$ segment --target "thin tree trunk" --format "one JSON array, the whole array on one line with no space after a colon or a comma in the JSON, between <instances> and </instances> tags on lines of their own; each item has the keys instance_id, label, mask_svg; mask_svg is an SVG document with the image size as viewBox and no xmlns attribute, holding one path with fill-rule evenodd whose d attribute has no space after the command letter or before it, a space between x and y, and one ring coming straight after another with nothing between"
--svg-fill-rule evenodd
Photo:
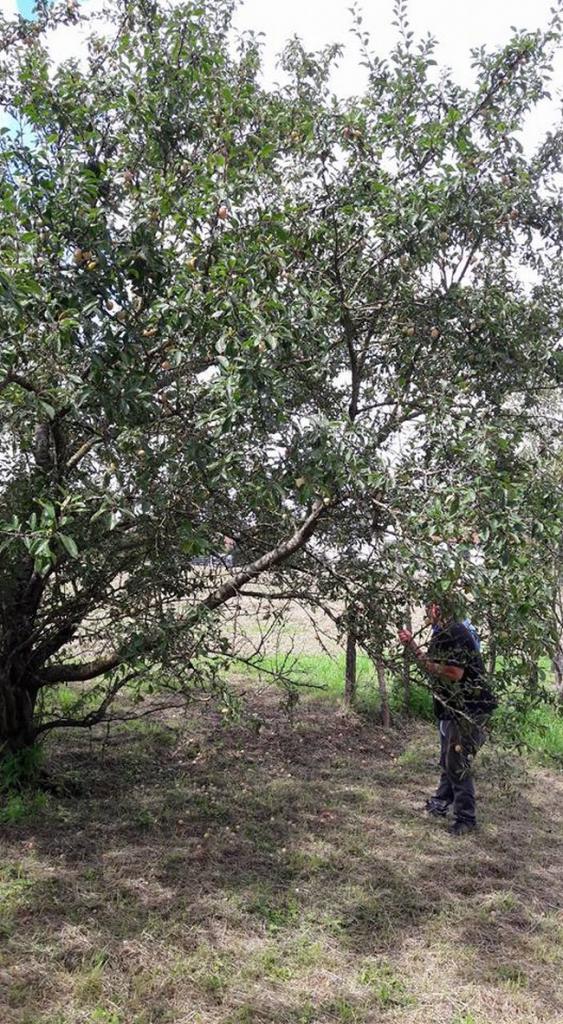
<instances>
[{"instance_id":1,"label":"thin tree trunk","mask_svg":"<svg viewBox=\"0 0 563 1024\"><path fill-rule=\"evenodd\" d=\"M403 680L403 698L404 712L406 716L410 716L411 704L411 686L410 663L410 657L406 647L403 653L402 682ZM412 632L412 616L409 608L405 617L405 625L408 630Z\"/></svg>"},{"instance_id":2,"label":"thin tree trunk","mask_svg":"<svg viewBox=\"0 0 563 1024\"><path fill-rule=\"evenodd\" d=\"M552 663L554 678L554 684L559 700L563 700L563 636L561 633L563 626L563 570L559 570L557 577L554 599L554 614L559 636L556 649L553 656ZM560 545L558 561L559 567L563 562L563 545Z\"/></svg>"},{"instance_id":3,"label":"thin tree trunk","mask_svg":"<svg viewBox=\"0 0 563 1024\"><path fill-rule=\"evenodd\" d=\"M381 714L382 724L384 728L389 728L391 724L391 720L386 680L385 666L381 660L376 661L376 668L380 698Z\"/></svg>"},{"instance_id":4,"label":"thin tree trunk","mask_svg":"<svg viewBox=\"0 0 563 1024\"><path fill-rule=\"evenodd\" d=\"M487 669L489 675L492 676L496 670L497 648L496 639L494 633L494 622L490 616L488 618L489 640L488 648Z\"/></svg>"},{"instance_id":5,"label":"thin tree trunk","mask_svg":"<svg viewBox=\"0 0 563 1024\"><path fill-rule=\"evenodd\" d=\"M356 698L357 682L356 655L357 651L356 640L356 635L353 628L352 622L348 628L346 647L345 683L344 692L344 705L349 708L353 706Z\"/></svg>"}]
</instances>

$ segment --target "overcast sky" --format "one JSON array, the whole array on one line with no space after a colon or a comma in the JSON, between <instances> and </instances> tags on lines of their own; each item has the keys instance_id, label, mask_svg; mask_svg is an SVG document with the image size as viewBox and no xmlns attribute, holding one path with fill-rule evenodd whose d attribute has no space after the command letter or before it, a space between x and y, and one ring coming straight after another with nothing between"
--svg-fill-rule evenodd
<instances>
[{"instance_id":1,"label":"overcast sky","mask_svg":"<svg viewBox=\"0 0 563 1024\"><path fill-rule=\"evenodd\" d=\"M430 31L439 41L438 60L451 66L460 82L467 83L471 80L470 49L478 45L496 46L508 40L512 27L533 29L546 24L552 0L470 0L466 2L451 0L410 0L410 16L414 33L422 35ZM309 49L318 48L327 42L345 42L349 50L334 80L334 87L343 95L362 90L363 72L359 66L353 40L349 35L351 0L244 0L236 16L236 25L242 29L251 28L265 33L265 79L272 83L279 75L275 66L276 55L290 36L298 34ZM392 11L393 0L364 0L364 25L371 33L376 51L383 57L393 43ZM554 120L559 101L535 113L529 128L529 141L533 143ZM76 28L69 27L60 34L55 51L59 57L76 53ZM17 10L29 17L33 0L0 0L0 10L12 14ZM563 87L563 58L556 72L555 92Z\"/></svg>"},{"instance_id":2,"label":"overcast sky","mask_svg":"<svg viewBox=\"0 0 563 1024\"><path fill-rule=\"evenodd\" d=\"M500 44L509 36L511 24L521 28L535 28L546 22L553 0L473 0L463 3L452 0L410 0L410 16L413 27L417 33L432 32L440 41L440 57L463 75L468 75L468 54L471 47L483 43ZM352 0L244 0L236 17L238 26L264 31L266 35L269 67L273 69L273 55L291 35L298 33L308 47L318 47L327 42L343 41L347 38ZM392 0L366 0L362 5L365 25L371 31L378 50L383 54L387 51L393 37L392 20ZM0 0L0 10L13 14L17 10L28 17L32 9L32 0ZM343 84L352 84L356 69L352 64L346 68Z\"/></svg>"},{"instance_id":3,"label":"overcast sky","mask_svg":"<svg viewBox=\"0 0 563 1024\"><path fill-rule=\"evenodd\" d=\"M412 26L416 34L424 35L429 31L440 41L439 60L450 65L466 80L470 74L469 52L472 46L501 44L509 38L511 25L521 28L534 29L546 23L552 0L472 0L463 3L457 0L411 0L409 7ZM348 39L351 0L245 0L236 18L240 26L262 30L266 34L269 69L273 68L273 54L291 34L298 34L309 48L317 48L327 42L342 42ZM390 49L395 31L392 25L393 0L367 0L362 4L364 25L371 33L377 51L383 55ZM354 61L347 61L341 77L341 86L352 92L361 72Z\"/></svg>"}]
</instances>

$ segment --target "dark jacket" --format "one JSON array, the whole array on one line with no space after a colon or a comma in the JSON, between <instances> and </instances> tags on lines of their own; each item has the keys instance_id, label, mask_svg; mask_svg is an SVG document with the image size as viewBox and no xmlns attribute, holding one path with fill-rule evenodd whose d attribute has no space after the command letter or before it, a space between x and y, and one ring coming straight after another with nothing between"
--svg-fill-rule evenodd
<instances>
[{"instance_id":1,"label":"dark jacket","mask_svg":"<svg viewBox=\"0 0 563 1024\"><path fill-rule=\"evenodd\" d=\"M486 681L483 660L470 632L462 623L452 621L434 630L428 650L428 657L435 662L457 667L463 669L463 675L460 681L433 679L434 691L438 695L434 700L434 710L437 718L450 718L460 711L471 716L491 712L496 705L496 701Z\"/></svg>"}]
</instances>

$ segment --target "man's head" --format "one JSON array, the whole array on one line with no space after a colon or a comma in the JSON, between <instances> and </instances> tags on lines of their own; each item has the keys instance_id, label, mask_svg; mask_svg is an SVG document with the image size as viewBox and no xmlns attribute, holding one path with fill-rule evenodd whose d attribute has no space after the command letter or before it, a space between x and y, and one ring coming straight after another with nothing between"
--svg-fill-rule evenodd
<instances>
[{"instance_id":1,"label":"man's head","mask_svg":"<svg viewBox=\"0 0 563 1024\"><path fill-rule=\"evenodd\" d=\"M438 625L441 620L441 609L440 604L430 601L425 604L425 617L428 623L433 626Z\"/></svg>"},{"instance_id":2,"label":"man's head","mask_svg":"<svg viewBox=\"0 0 563 1024\"><path fill-rule=\"evenodd\" d=\"M428 622L433 626L446 623L452 620L461 621L464 616L464 602L458 594L452 591L448 591L430 595L425 605L425 614Z\"/></svg>"}]
</instances>

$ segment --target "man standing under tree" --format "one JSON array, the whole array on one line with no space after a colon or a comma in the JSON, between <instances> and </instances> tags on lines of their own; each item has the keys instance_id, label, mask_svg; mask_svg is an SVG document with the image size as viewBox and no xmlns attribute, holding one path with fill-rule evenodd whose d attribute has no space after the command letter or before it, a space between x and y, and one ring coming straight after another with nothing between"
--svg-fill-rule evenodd
<instances>
[{"instance_id":1,"label":"man standing under tree","mask_svg":"<svg viewBox=\"0 0 563 1024\"><path fill-rule=\"evenodd\" d=\"M465 625L454 617L454 600L451 595L426 605L426 614L432 629L432 637L426 654L419 648L408 629L399 631L399 639L434 680L434 709L439 721L441 749L440 764L442 771L436 794L426 802L426 808L432 816L445 817L449 807L453 804L453 822L448 831L457 836L474 830L476 826L474 781L471 772L471 760L486 738L484 726L496 702L484 679L484 667L480 652L471 634Z\"/></svg>"}]
</instances>

